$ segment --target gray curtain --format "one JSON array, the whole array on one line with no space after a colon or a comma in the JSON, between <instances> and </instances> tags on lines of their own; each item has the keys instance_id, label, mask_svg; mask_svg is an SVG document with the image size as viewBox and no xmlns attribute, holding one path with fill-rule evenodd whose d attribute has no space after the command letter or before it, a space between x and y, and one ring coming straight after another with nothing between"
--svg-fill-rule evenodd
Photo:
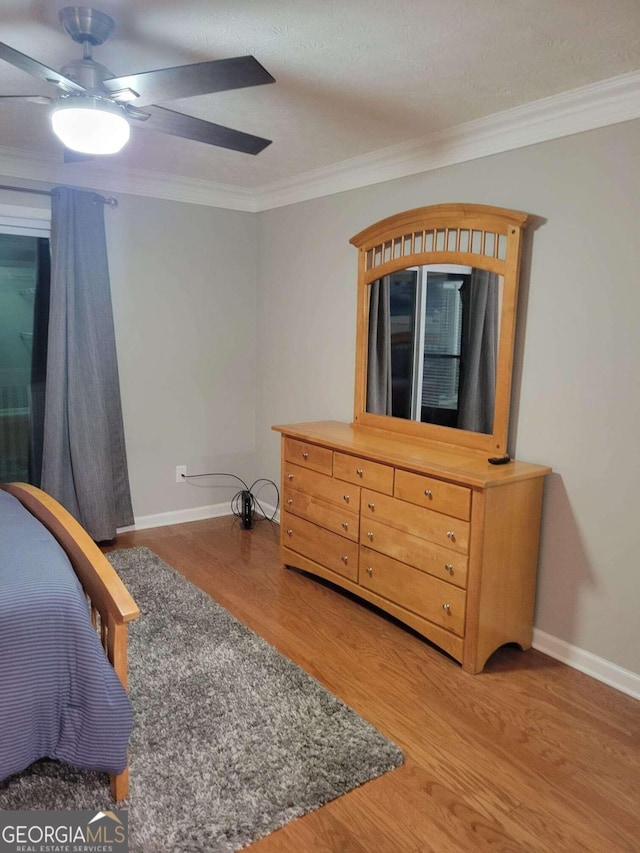
<instances>
[{"instance_id":1,"label":"gray curtain","mask_svg":"<svg viewBox=\"0 0 640 853\"><path fill-rule=\"evenodd\" d=\"M41 486L73 514L96 542L115 538L117 527L133 523L123 428L107 257L103 200L97 194L60 187L52 192L51 250L52 260L42 471Z\"/></svg>"},{"instance_id":2,"label":"gray curtain","mask_svg":"<svg viewBox=\"0 0 640 853\"><path fill-rule=\"evenodd\" d=\"M388 276L373 282L370 286L367 377L367 394L366 409L368 413L387 415L392 415L392 378L391 345L390 280Z\"/></svg>"},{"instance_id":3,"label":"gray curtain","mask_svg":"<svg viewBox=\"0 0 640 853\"><path fill-rule=\"evenodd\" d=\"M463 304L462 323L461 360L458 405L458 428L489 434L493 432L499 311L499 280L497 275L488 271L474 268L469 281L461 287L460 292Z\"/></svg>"}]
</instances>

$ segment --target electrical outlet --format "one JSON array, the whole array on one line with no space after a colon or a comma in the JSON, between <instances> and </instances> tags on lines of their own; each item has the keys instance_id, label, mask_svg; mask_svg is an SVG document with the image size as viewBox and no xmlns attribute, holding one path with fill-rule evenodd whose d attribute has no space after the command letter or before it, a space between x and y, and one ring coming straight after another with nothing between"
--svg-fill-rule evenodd
<instances>
[{"instance_id":1,"label":"electrical outlet","mask_svg":"<svg viewBox=\"0 0 640 853\"><path fill-rule=\"evenodd\" d=\"M187 465L180 465L176 467L176 483L185 483L186 481L185 477L187 476Z\"/></svg>"}]
</instances>

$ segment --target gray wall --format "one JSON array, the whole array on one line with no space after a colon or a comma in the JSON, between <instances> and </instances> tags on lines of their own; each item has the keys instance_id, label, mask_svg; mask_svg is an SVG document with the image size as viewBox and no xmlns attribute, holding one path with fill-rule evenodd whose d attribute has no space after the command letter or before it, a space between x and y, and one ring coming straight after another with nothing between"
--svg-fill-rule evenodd
<instances>
[{"instance_id":1,"label":"gray wall","mask_svg":"<svg viewBox=\"0 0 640 853\"><path fill-rule=\"evenodd\" d=\"M249 479L255 469L256 255L256 220L253 214L120 195L118 211L105 210L111 281L126 439L135 517L229 501L241 486L227 478L212 478L179 485L175 483L175 465L187 465L188 473L230 472Z\"/></svg>"},{"instance_id":2,"label":"gray wall","mask_svg":"<svg viewBox=\"0 0 640 853\"><path fill-rule=\"evenodd\" d=\"M536 627L543 631L640 675L640 629L637 617L640 589L637 561L640 552L639 483L640 369L640 289L637 284L640 255L637 225L640 220L640 122L630 122L407 178L266 212L259 216L258 303L257 447L262 476L278 477L279 436L269 431L271 424L320 419L352 420L357 252L347 242L353 234L384 216L421 205L458 201L492 204L524 210L536 217L525 259L512 447L518 458L554 467L546 486Z\"/></svg>"}]
</instances>

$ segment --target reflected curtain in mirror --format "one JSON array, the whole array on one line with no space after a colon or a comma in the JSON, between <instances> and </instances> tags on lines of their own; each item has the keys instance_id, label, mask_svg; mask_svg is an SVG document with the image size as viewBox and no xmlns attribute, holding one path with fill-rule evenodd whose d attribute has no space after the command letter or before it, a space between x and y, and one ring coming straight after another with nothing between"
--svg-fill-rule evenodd
<instances>
[{"instance_id":1,"label":"reflected curtain in mirror","mask_svg":"<svg viewBox=\"0 0 640 853\"><path fill-rule=\"evenodd\" d=\"M463 303L462 318L462 331L458 412L458 428L489 434L493 431L499 315L499 280L496 274L486 270L474 268L469 280L462 285L459 292Z\"/></svg>"},{"instance_id":2,"label":"reflected curtain in mirror","mask_svg":"<svg viewBox=\"0 0 640 853\"><path fill-rule=\"evenodd\" d=\"M367 368L367 411L376 414L393 415L392 386L391 331L390 291L390 277L386 276L370 284L369 311L369 327L368 334L369 346Z\"/></svg>"}]
</instances>

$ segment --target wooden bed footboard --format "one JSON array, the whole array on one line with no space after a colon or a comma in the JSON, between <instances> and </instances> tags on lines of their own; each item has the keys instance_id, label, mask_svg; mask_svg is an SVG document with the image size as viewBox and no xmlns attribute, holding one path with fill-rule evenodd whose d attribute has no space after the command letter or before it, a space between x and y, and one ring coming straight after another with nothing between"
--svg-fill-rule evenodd
<instances>
[{"instance_id":1,"label":"wooden bed footboard","mask_svg":"<svg viewBox=\"0 0 640 853\"><path fill-rule=\"evenodd\" d=\"M49 530L65 551L82 585L90 605L92 623L99 633L102 645L123 686L127 688L127 623L139 617L140 611L124 584L103 553L73 516L52 497L37 487L22 483L0 484L1 488L16 497L28 511ZM112 796L116 802L125 799L128 793L128 766L121 774L110 774Z\"/></svg>"}]
</instances>

